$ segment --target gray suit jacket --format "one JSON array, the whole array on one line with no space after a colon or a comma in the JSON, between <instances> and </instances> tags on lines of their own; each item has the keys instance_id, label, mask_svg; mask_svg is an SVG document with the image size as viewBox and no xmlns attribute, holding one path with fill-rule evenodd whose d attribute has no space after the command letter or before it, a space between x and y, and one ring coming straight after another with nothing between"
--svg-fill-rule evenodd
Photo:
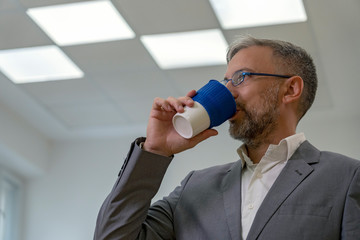
<instances>
[{"instance_id":1,"label":"gray suit jacket","mask_svg":"<svg viewBox=\"0 0 360 240\"><path fill-rule=\"evenodd\" d=\"M181 239L188 240L199 239L210 240L241 239L241 165L240 161L197 171L192 171L170 195L150 206L151 199L156 193L171 159L155 155L141 150L134 142L121 170L117 181L112 191L103 204L99 213L95 232L94 239ZM321 152L306 141L296 151L282 171L265 198L257 213L247 238L249 240L257 239L270 240L331 240L335 239L360 240L360 162L338 154L327 152Z\"/></svg>"}]
</instances>

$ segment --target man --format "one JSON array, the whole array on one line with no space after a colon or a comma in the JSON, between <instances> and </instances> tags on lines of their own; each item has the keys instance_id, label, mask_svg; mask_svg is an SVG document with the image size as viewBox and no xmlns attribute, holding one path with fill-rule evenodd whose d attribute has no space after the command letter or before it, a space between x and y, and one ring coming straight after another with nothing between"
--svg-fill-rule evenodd
<instances>
[{"instance_id":1,"label":"man","mask_svg":"<svg viewBox=\"0 0 360 240\"><path fill-rule=\"evenodd\" d=\"M302 49L288 42L258 39L247 37L231 44L227 55L228 65L225 77L225 81L237 104L237 112L230 120L230 133L233 138L240 140L244 143L238 150L240 161L193 172L192 171L170 195L150 206L151 198L156 194L166 170L175 154L193 147L200 142L218 133L215 129L208 129L191 139L185 139L178 135L172 126L171 119L176 112L184 112L184 106L193 106L192 96L197 93L191 90L186 97L164 99L156 98L153 104L147 129L147 137L137 139L132 145L113 190L103 204L98 217L94 239L237 239L293 240L302 239L322 239L326 240L341 239L360 239L360 162L338 154L319 151L307 141L302 133L296 134L296 126L313 103L317 86L316 71L311 57Z\"/></svg>"}]
</instances>

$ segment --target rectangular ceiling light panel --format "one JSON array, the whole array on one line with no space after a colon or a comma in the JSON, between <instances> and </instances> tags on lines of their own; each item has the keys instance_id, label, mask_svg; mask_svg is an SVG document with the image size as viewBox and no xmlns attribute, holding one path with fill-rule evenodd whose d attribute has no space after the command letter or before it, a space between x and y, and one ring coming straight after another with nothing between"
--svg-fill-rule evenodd
<instances>
[{"instance_id":1,"label":"rectangular ceiling light panel","mask_svg":"<svg viewBox=\"0 0 360 240\"><path fill-rule=\"evenodd\" d=\"M226 64L226 56L227 43L221 31L217 29L209 30L165 34L151 35L146 35L141 37L142 42L161 69L167 69L191 67Z\"/></svg>"},{"instance_id":2,"label":"rectangular ceiling light panel","mask_svg":"<svg viewBox=\"0 0 360 240\"><path fill-rule=\"evenodd\" d=\"M0 70L11 80L16 83L38 82L55 80L74 79L83 77L83 72L56 46L44 46L38 47L4 50L0 50Z\"/></svg>"},{"instance_id":3,"label":"rectangular ceiling light panel","mask_svg":"<svg viewBox=\"0 0 360 240\"><path fill-rule=\"evenodd\" d=\"M134 38L135 34L110 1L106 0L100 0L96 1L82 2L69 4L41 7L28 9L27 13L57 45L63 46L89 43L127 39Z\"/></svg>"},{"instance_id":4,"label":"rectangular ceiling light panel","mask_svg":"<svg viewBox=\"0 0 360 240\"><path fill-rule=\"evenodd\" d=\"M211 4L222 27L222 28L227 29L243 28L261 26L280 24L299 22L304 22L308 19L305 10L302 0L210 0Z\"/></svg>"}]
</instances>

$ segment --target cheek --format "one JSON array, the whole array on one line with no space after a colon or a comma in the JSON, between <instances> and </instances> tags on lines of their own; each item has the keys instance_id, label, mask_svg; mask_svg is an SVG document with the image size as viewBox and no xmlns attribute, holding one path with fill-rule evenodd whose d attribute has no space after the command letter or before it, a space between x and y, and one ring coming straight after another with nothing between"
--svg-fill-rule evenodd
<instances>
[{"instance_id":1,"label":"cheek","mask_svg":"<svg viewBox=\"0 0 360 240\"><path fill-rule=\"evenodd\" d=\"M233 96L235 97L236 102L238 102L242 104L245 104L251 101L254 96L256 96L255 92L251 91L250 90L250 89L245 86L242 86L242 85L237 88L239 89L236 89L236 93L234 94L233 92Z\"/></svg>"},{"instance_id":2,"label":"cheek","mask_svg":"<svg viewBox=\"0 0 360 240\"><path fill-rule=\"evenodd\" d=\"M261 105L264 104L263 99L258 96L260 95L250 94L249 95L245 95L238 98L238 101L241 109L244 110L256 109L260 107L261 109Z\"/></svg>"},{"instance_id":3,"label":"cheek","mask_svg":"<svg viewBox=\"0 0 360 240\"><path fill-rule=\"evenodd\" d=\"M270 99L264 98L258 95L257 96L253 96L247 99L244 99L238 106L240 110L240 113L247 116L252 119L261 116L265 113L269 111L269 109L272 109L272 104L274 104L275 103L271 103Z\"/></svg>"},{"instance_id":4,"label":"cheek","mask_svg":"<svg viewBox=\"0 0 360 240\"><path fill-rule=\"evenodd\" d=\"M269 105L269 103L274 103L274 102L273 98L277 95L275 90L274 87L270 86L270 85L266 87L262 85L262 86L258 85L254 83L248 82L245 81L237 90L236 92L236 97L235 99L240 108L245 109L257 109L261 111L265 106Z\"/></svg>"}]
</instances>

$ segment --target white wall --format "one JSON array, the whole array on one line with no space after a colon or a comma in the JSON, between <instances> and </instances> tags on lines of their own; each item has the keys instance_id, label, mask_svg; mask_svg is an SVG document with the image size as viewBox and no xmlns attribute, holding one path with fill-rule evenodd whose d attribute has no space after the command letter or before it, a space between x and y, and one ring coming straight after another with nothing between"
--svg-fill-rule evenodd
<instances>
[{"instance_id":1,"label":"white wall","mask_svg":"<svg viewBox=\"0 0 360 240\"><path fill-rule=\"evenodd\" d=\"M102 201L110 190L112 185L116 178L118 169L121 167L122 161L128 147L124 140L110 139L109 140L87 141L76 141L58 142L52 150L51 157L51 161L48 171L43 176L33 180L28 184L26 204L25 207L26 211L25 240L87 240L92 238L96 215Z\"/></svg>"},{"instance_id":2,"label":"white wall","mask_svg":"<svg viewBox=\"0 0 360 240\"><path fill-rule=\"evenodd\" d=\"M5 106L0 101L0 164L13 171L17 172L25 177L33 177L42 174L45 170L47 165L49 142L44 136L19 116Z\"/></svg>"},{"instance_id":3,"label":"white wall","mask_svg":"<svg viewBox=\"0 0 360 240\"><path fill-rule=\"evenodd\" d=\"M28 183L27 190L25 228L24 232L25 240L88 240L92 238L97 212L116 179L118 172L127 153L131 141L137 137L136 135L122 138L56 142L51 152L51 160L46 173ZM191 170L237 160L237 156L235 150L239 144L228 136L227 129L227 124L220 128L220 135L207 141L188 151L177 155L169 168L156 199L168 194L182 179ZM360 139L359 118L343 119L322 119L321 116L327 116L323 114L312 114L314 117L304 119L304 123L300 127L312 143L320 148L339 152L360 159L360 151L357 145Z\"/></svg>"},{"instance_id":4,"label":"white wall","mask_svg":"<svg viewBox=\"0 0 360 240\"><path fill-rule=\"evenodd\" d=\"M308 112L308 116L306 116L298 126L298 131L304 131L306 136L311 142L314 145L321 150L328 151L337 152L360 160L360 150L359 146L360 140L360 116L357 110L352 115L348 113L345 115L335 115L329 111Z\"/></svg>"}]
</instances>

